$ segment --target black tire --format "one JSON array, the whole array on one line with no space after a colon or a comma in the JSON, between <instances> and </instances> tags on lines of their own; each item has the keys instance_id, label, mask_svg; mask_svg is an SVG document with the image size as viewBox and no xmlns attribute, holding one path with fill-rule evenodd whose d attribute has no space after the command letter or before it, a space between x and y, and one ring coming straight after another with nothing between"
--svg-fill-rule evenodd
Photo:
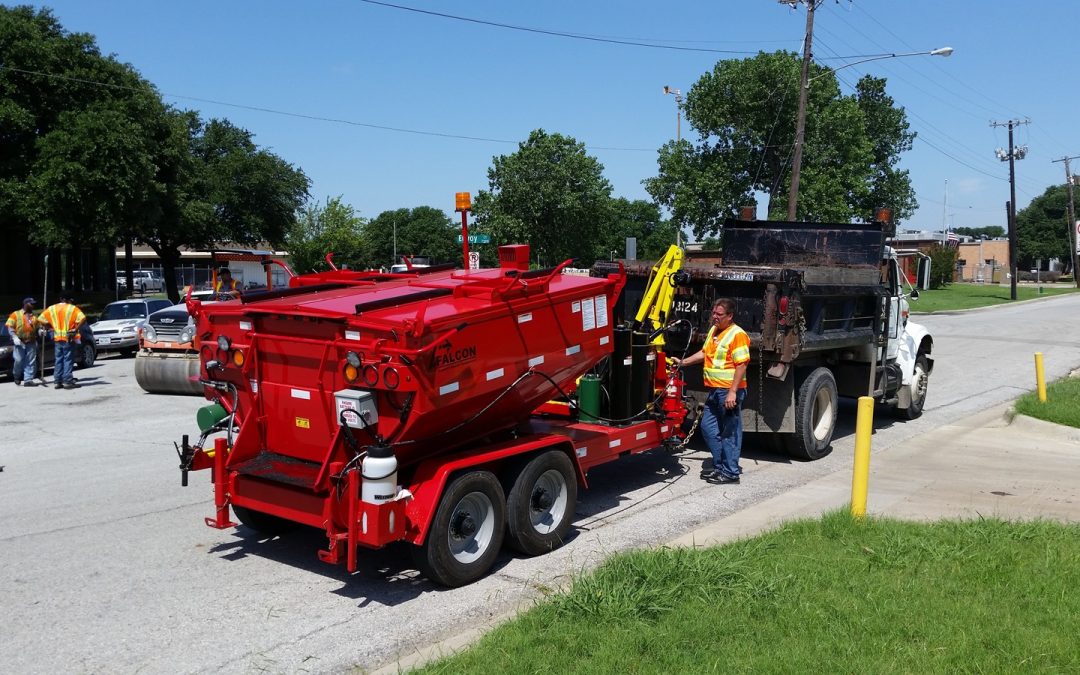
<instances>
[{"instance_id":1,"label":"black tire","mask_svg":"<svg viewBox=\"0 0 1080 675\"><path fill-rule=\"evenodd\" d=\"M573 465L566 453L556 450L551 450L539 455L527 462L515 479L507 498L507 524L510 547L527 555L540 555L561 546L574 518L577 494L577 480Z\"/></svg>"},{"instance_id":2,"label":"black tire","mask_svg":"<svg viewBox=\"0 0 1080 675\"><path fill-rule=\"evenodd\" d=\"M232 508L235 515L240 522L250 529L265 535L276 535L285 533L295 529L300 525L293 521L243 507L233 505Z\"/></svg>"},{"instance_id":3,"label":"black tire","mask_svg":"<svg viewBox=\"0 0 1080 675\"><path fill-rule=\"evenodd\" d=\"M83 343L80 356L78 363L79 367L84 369L92 367L95 363L96 359L96 348L89 344Z\"/></svg>"},{"instance_id":4,"label":"black tire","mask_svg":"<svg viewBox=\"0 0 1080 675\"><path fill-rule=\"evenodd\" d=\"M424 543L413 548L414 559L422 573L432 581L448 587L458 587L479 579L490 569L499 553L505 533L505 495L502 487L495 475L487 471L472 471L458 476L449 483L442 496Z\"/></svg>"},{"instance_id":5,"label":"black tire","mask_svg":"<svg viewBox=\"0 0 1080 675\"><path fill-rule=\"evenodd\" d=\"M838 393L834 375L826 368L821 367L812 371L799 388L795 405L795 432L788 437L787 442L788 453L797 459L815 460L825 456L831 451L831 442L836 424L838 400Z\"/></svg>"},{"instance_id":6,"label":"black tire","mask_svg":"<svg viewBox=\"0 0 1080 675\"><path fill-rule=\"evenodd\" d=\"M904 409L895 408L893 412L896 417L907 420L913 420L918 418L922 415L927 395L929 371L929 363L925 354L920 353L917 357L913 374L911 386L912 392L910 406Z\"/></svg>"}]
</instances>

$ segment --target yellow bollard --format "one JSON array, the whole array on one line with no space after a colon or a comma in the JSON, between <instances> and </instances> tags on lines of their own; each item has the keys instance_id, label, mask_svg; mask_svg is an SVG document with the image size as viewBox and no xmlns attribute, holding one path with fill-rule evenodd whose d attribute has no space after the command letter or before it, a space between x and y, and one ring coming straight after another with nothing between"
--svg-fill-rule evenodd
<instances>
[{"instance_id":1,"label":"yellow bollard","mask_svg":"<svg viewBox=\"0 0 1080 675\"><path fill-rule=\"evenodd\" d=\"M860 519L865 516L867 502L871 441L871 436L873 428L873 420L874 398L867 396L858 398L858 406L856 428L856 435L851 502L851 513L853 517Z\"/></svg>"},{"instance_id":2,"label":"yellow bollard","mask_svg":"<svg viewBox=\"0 0 1080 675\"><path fill-rule=\"evenodd\" d=\"M1047 399L1045 379L1045 374L1043 362L1043 354L1039 352L1034 353L1037 385L1038 397L1041 403L1046 403Z\"/></svg>"}]
</instances>

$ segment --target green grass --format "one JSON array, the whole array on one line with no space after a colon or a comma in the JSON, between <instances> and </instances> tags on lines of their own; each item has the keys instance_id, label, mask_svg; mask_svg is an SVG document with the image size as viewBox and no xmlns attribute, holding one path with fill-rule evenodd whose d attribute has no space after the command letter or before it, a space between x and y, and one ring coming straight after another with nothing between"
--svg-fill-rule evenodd
<instances>
[{"instance_id":1,"label":"green grass","mask_svg":"<svg viewBox=\"0 0 1080 675\"><path fill-rule=\"evenodd\" d=\"M1018 413L1055 423L1080 428L1080 377L1072 377L1056 381L1047 385L1047 403L1039 402L1036 391L1026 394L1018 399L1014 407Z\"/></svg>"},{"instance_id":2,"label":"green grass","mask_svg":"<svg viewBox=\"0 0 1080 675\"><path fill-rule=\"evenodd\" d=\"M567 593L555 595L485 636L478 644L459 655L427 665L421 673L692 673L708 671L782 673L1079 672L1080 664L1080 526L1045 522L1013 523L991 520L921 524L878 519L855 522L843 511L815 520L792 523L755 538L704 550L664 549L616 555L590 575L577 579Z\"/></svg>"},{"instance_id":3,"label":"green grass","mask_svg":"<svg viewBox=\"0 0 1080 675\"><path fill-rule=\"evenodd\" d=\"M920 291L919 299L910 303L911 311L915 313L925 313L982 307L1011 302L1011 287L1007 284L982 284L952 283L943 289ZM1038 285L1020 284L1017 288L1017 300L1025 300L1078 291L1074 286L1061 284L1043 284L1043 293L1040 295Z\"/></svg>"}]
</instances>

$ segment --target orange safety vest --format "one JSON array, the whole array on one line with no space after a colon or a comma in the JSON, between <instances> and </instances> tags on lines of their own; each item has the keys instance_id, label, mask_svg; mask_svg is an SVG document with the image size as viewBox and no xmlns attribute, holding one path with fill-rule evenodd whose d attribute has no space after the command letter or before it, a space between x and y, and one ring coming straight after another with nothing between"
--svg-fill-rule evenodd
<instances>
[{"instance_id":1,"label":"orange safety vest","mask_svg":"<svg viewBox=\"0 0 1080 675\"><path fill-rule=\"evenodd\" d=\"M214 289L215 293L221 293L224 282L223 280L219 280L215 282ZM229 284L227 291L238 291L237 285L237 281L234 279L230 279Z\"/></svg>"},{"instance_id":2,"label":"orange safety vest","mask_svg":"<svg viewBox=\"0 0 1080 675\"><path fill-rule=\"evenodd\" d=\"M27 313L21 309L11 313L6 322L7 327L21 340L25 342L30 341L34 339L35 326L37 321L32 313Z\"/></svg>"},{"instance_id":3,"label":"orange safety vest","mask_svg":"<svg viewBox=\"0 0 1080 675\"><path fill-rule=\"evenodd\" d=\"M42 312L40 320L53 328L53 341L58 342L78 341L78 328L87 318L77 306L65 303L58 303L49 307Z\"/></svg>"},{"instance_id":4,"label":"orange safety vest","mask_svg":"<svg viewBox=\"0 0 1080 675\"><path fill-rule=\"evenodd\" d=\"M714 335L716 327L712 326L707 334L703 351L704 355L703 376L704 384L708 387L714 388L731 389L734 378L736 366L750 362L750 341L745 331L733 323L719 335ZM737 387L744 390L748 385L744 377Z\"/></svg>"}]
</instances>

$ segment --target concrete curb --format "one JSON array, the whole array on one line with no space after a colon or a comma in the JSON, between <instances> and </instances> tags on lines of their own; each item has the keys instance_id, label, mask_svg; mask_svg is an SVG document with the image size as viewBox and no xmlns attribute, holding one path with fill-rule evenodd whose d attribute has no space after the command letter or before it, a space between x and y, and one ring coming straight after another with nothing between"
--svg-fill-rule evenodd
<instances>
[{"instance_id":1,"label":"concrete curb","mask_svg":"<svg viewBox=\"0 0 1080 675\"><path fill-rule=\"evenodd\" d=\"M1058 440L1069 443L1080 443L1080 428L1077 428L1045 421L1013 411L1013 416L1009 426L1026 435L1031 435Z\"/></svg>"}]
</instances>

